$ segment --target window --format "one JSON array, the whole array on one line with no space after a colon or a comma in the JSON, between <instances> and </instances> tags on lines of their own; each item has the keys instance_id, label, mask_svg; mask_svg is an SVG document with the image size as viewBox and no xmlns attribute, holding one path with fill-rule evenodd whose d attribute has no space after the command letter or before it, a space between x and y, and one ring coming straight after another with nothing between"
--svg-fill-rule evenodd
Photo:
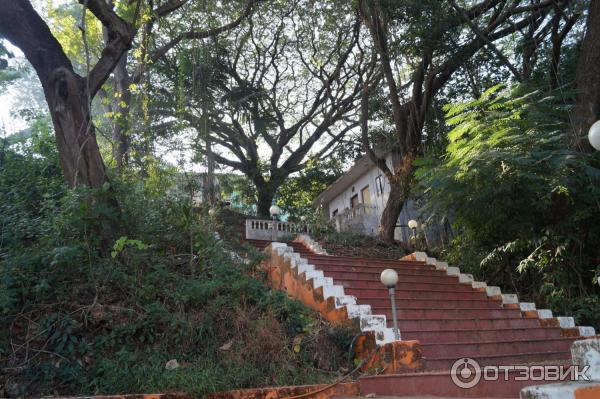
<instances>
[{"instance_id":1,"label":"window","mask_svg":"<svg viewBox=\"0 0 600 399\"><path fill-rule=\"evenodd\" d=\"M337 216L338 212L338 209L335 209L332 213L332 218Z\"/></svg>"},{"instance_id":2,"label":"window","mask_svg":"<svg viewBox=\"0 0 600 399\"><path fill-rule=\"evenodd\" d=\"M359 201L358 194L356 194L352 196L350 200L351 204L351 208L355 208L359 205Z\"/></svg>"},{"instance_id":3,"label":"window","mask_svg":"<svg viewBox=\"0 0 600 399\"><path fill-rule=\"evenodd\" d=\"M382 175L378 175L375 180L376 190L376 194L377 196L381 196L383 193L383 182Z\"/></svg>"},{"instance_id":4,"label":"window","mask_svg":"<svg viewBox=\"0 0 600 399\"><path fill-rule=\"evenodd\" d=\"M361 189L362 202L366 205L370 205L371 203L371 196L369 187L368 185Z\"/></svg>"}]
</instances>

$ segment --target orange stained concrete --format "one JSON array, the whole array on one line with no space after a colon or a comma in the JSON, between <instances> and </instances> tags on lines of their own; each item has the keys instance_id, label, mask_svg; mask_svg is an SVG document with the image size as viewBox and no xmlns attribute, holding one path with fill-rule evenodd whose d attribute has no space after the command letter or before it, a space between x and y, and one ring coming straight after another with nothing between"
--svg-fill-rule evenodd
<instances>
[{"instance_id":1,"label":"orange stained concrete","mask_svg":"<svg viewBox=\"0 0 600 399\"><path fill-rule=\"evenodd\" d=\"M114 395L83 396L71 397L61 397L58 399L192 399L192 396L184 393L166 393L162 394L136 394Z\"/></svg>"},{"instance_id":2,"label":"orange stained concrete","mask_svg":"<svg viewBox=\"0 0 600 399\"><path fill-rule=\"evenodd\" d=\"M333 386L324 384L318 385L293 386L247 389L215 393L208 396L209 399L277 399L292 398L300 396L312 399L328 399L334 397L350 397L360 395L358 383L352 382L348 383L339 383Z\"/></svg>"},{"instance_id":3,"label":"orange stained concrete","mask_svg":"<svg viewBox=\"0 0 600 399\"><path fill-rule=\"evenodd\" d=\"M392 374L416 372L423 371L426 366L422 357L419 341L397 341L381 346L377 346L371 332L358 338L355 344L355 353L357 358L365 362L361 369L364 372L376 370L383 374Z\"/></svg>"},{"instance_id":4,"label":"orange stained concrete","mask_svg":"<svg viewBox=\"0 0 600 399\"><path fill-rule=\"evenodd\" d=\"M269 244L265 250L268 256L263 265L267 269L268 281L272 288L287 292L289 296L302 302L307 306L323 315L325 319L334 324L351 324L352 322L349 318L345 307L337 309L333 298L324 298L322 288L314 288L312 282L298 275L297 268L292 268L290 262L273 250ZM419 341L400 341L387 344L381 347L377 346L374 332L367 332L358 337L355 343L355 356L366 363L362 366L362 371L377 371L385 373L414 372L424 370L424 364L421 354Z\"/></svg>"},{"instance_id":5,"label":"orange stained concrete","mask_svg":"<svg viewBox=\"0 0 600 399\"><path fill-rule=\"evenodd\" d=\"M592 386L579 388L575 390L575 399L600 399L600 385L596 385Z\"/></svg>"},{"instance_id":6,"label":"orange stained concrete","mask_svg":"<svg viewBox=\"0 0 600 399\"><path fill-rule=\"evenodd\" d=\"M351 324L345 307L340 308L336 308L334 298L330 297L325 300L322 287L315 289L311 280L307 280L299 276L297 268L292 268L290 262L276 252L271 250L270 244L266 249L267 254L270 258L264 263L267 270L269 284L274 288L282 291L286 291L290 297L300 301L310 308L322 314L325 319L334 324Z\"/></svg>"}]
</instances>

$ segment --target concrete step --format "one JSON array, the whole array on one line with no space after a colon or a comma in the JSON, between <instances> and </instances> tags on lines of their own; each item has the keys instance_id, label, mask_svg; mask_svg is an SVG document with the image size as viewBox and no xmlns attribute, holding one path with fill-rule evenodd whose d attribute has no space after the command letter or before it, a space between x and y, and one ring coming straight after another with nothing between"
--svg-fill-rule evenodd
<instances>
[{"instance_id":1,"label":"concrete step","mask_svg":"<svg viewBox=\"0 0 600 399\"><path fill-rule=\"evenodd\" d=\"M397 299L427 299L450 300L469 300L486 299L488 298L485 292L471 291L461 291L457 292L411 289L404 288L401 290L396 290L395 294ZM352 295L361 298L385 298L389 300L389 294L387 288L381 286L378 288L349 288L345 290L348 295Z\"/></svg>"},{"instance_id":2,"label":"concrete step","mask_svg":"<svg viewBox=\"0 0 600 399\"><path fill-rule=\"evenodd\" d=\"M398 284L402 286L402 283L422 282L439 283L459 284L458 276L436 275L421 275L407 274L400 272L398 275ZM383 269L378 273L355 271L330 271L320 265L316 264L319 269L324 271L325 274L335 279L356 279L368 281L373 281L380 283L380 273Z\"/></svg>"},{"instance_id":3,"label":"concrete step","mask_svg":"<svg viewBox=\"0 0 600 399\"><path fill-rule=\"evenodd\" d=\"M403 268L417 270L436 270L434 266L427 265L423 262L374 259L357 258L345 257L345 258L327 255L310 254L308 257L311 261L319 263L321 262L327 264L333 265L373 267L381 267L382 269L389 268Z\"/></svg>"},{"instance_id":4,"label":"concrete step","mask_svg":"<svg viewBox=\"0 0 600 399\"><path fill-rule=\"evenodd\" d=\"M415 318L411 319L403 318L399 321L399 327L401 332L410 331L435 330L479 330L500 329L523 328L540 328L541 326L538 318L523 318L517 317L515 318L481 318L475 319L453 318L429 318L431 319ZM391 317L388 321L388 327L392 326Z\"/></svg>"},{"instance_id":5,"label":"concrete step","mask_svg":"<svg viewBox=\"0 0 600 399\"><path fill-rule=\"evenodd\" d=\"M320 261L316 262L323 271L330 272L351 272L374 273L378 275L385 269L388 268L394 269L399 274L421 276L447 276L446 272L441 270L429 269L424 267L412 268L408 268L403 266L399 267L383 267L378 265L366 266L343 265L326 263L326 262Z\"/></svg>"},{"instance_id":6,"label":"concrete step","mask_svg":"<svg viewBox=\"0 0 600 399\"><path fill-rule=\"evenodd\" d=\"M488 381L482 379L478 384L471 388L467 389L459 387L453 383L450 372L446 371L443 372L430 372L418 373L396 374L362 377L358 380L362 396L374 394L378 397L383 397L387 395L397 398L419 398L423 397L448 398L519 398L519 393L522 388L532 385L537 385L539 381L519 381L515 380L517 373L509 373L508 380Z\"/></svg>"},{"instance_id":7,"label":"concrete step","mask_svg":"<svg viewBox=\"0 0 600 399\"><path fill-rule=\"evenodd\" d=\"M436 291L459 292L473 292L473 288L469 285L465 284L451 283L434 283L412 282L400 282L396 287L396 293L405 289L412 290L429 290ZM347 288L360 288L377 289L384 288L380 281L371 281L359 279L338 278L335 283L342 285Z\"/></svg>"},{"instance_id":8,"label":"concrete step","mask_svg":"<svg viewBox=\"0 0 600 399\"><path fill-rule=\"evenodd\" d=\"M569 352L572 343L574 338L559 338L539 339L511 340L476 342L432 343L422 343L421 348L423 355L428 358L446 358L481 357L501 355L508 353L524 353Z\"/></svg>"},{"instance_id":9,"label":"concrete step","mask_svg":"<svg viewBox=\"0 0 600 399\"><path fill-rule=\"evenodd\" d=\"M537 352L527 353L523 352L507 353L489 356L470 356L474 359L482 366L491 365L514 365L539 364L543 363L550 364L561 364L570 361L570 351L548 351L546 352ZM450 370L452 366L460 357L453 356L445 358L439 357L426 359L426 370Z\"/></svg>"},{"instance_id":10,"label":"concrete step","mask_svg":"<svg viewBox=\"0 0 600 399\"><path fill-rule=\"evenodd\" d=\"M477 341L525 340L526 339L549 339L562 337L560 328L535 327L531 328L514 328L492 329L440 330L415 330L411 331L401 330L402 338L406 340L418 340L422 343L457 343Z\"/></svg>"},{"instance_id":11,"label":"concrete step","mask_svg":"<svg viewBox=\"0 0 600 399\"><path fill-rule=\"evenodd\" d=\"M416 308L414 309L427 308L454 309L471 308L503 309L501 300L481 299L462 299L458 300L438 299L401 299L397 298L395 302L398 308ZM361 296L360 299L361 303L369 304L374 307L386 307L391 304L389 296L386 298L377 298Z\"/></svg>"},{"instance_id":12,"label":"concrete step","mask_svg":"<svg viewBox=\"0 0 600 399\"><path fill-rule=\"evenodd\" d=\"M398 319L458 319L469 320L483 318L497 319L514 318L518 318L521 314L519 309L499 309L477 308L446 309L440 308L424 308L420 309L398 308ZM373 314L379 314L386 315L390 321L392 317L391 307L376 307L372 306L372 310Z\"/></svg>"}]
</instances>

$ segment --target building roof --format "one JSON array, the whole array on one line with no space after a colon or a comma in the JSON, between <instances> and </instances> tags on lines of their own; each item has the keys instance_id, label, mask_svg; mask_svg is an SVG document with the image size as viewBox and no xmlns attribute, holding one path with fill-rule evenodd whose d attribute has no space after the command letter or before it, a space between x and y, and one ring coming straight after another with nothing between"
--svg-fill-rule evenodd
<instances>
[{"instance_id":1,"label":"building roof","mask_svg":"<svg viewBox=\"0 0 600 399\"><path fill-rule=\"evenodd\" d=\"M374 165L370 158L366 155L361 158L346 172L335 181L329 187L316 197L312 205L316 207L329 203L334 198L344 191L348 187L353 184L356 180L366 173L371 169Z\"/></svg>"}]
</instances>

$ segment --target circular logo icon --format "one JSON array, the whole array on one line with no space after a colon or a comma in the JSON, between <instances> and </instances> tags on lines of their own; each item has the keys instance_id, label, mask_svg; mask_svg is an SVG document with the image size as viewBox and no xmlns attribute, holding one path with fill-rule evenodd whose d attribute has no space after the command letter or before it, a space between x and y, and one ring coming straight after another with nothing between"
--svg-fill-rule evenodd
<instances>
[{"instance_id":1,"label":"circular logo icon","mask_svg":"<svg viewBox=\"0 0 600 399\"><path fill-rule=\"evenodd\" d=\"M454 384L460 388L467 389L471 388L477 385L481 379L482 375L482 371L478 362L470 358L461 358L452 365L451 372L451 377Z\"/></svg>"}]
</instances>

